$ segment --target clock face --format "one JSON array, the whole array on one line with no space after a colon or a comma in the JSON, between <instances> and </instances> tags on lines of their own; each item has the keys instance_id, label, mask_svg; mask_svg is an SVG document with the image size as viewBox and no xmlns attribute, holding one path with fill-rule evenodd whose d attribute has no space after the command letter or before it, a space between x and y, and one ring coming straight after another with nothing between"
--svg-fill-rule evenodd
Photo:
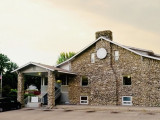
<instances>
[{"instance_id":1,"label":"clock face","mask_svg":"<svg viewBox=\"0 0 160 120\"><path fill-rule=\"evenodd\" d=\"M103 59L107 56L107 52L105 48L99 48L97 51L97 56L99 59Z\"/></svg>"}]
</instances>

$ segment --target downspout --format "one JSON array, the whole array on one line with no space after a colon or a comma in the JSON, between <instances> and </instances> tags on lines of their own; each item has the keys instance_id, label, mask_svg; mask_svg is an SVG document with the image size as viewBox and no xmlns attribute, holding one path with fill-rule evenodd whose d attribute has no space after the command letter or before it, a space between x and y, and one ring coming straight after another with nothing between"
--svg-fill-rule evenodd
<instances>
[{"instance_id":1,"label":"downspout","mask_svg":"<svg viewBox=\"0 0 160 120\"><path fill-rule=\"evenodd\" d=\"M118 80L116 75L116 71L114 69L112 61L113 59L112 51L113 53L111 42L110 44L110 64L113 71L113 75L114 75L116 82L116 104L118 107Z\"/></svg>"}]
</instances>

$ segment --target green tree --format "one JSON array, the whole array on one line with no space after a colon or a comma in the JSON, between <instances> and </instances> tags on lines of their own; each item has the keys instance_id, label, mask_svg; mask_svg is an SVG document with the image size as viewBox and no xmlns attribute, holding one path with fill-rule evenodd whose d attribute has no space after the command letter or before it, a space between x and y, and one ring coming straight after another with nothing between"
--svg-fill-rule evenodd
<instances>
[{"instance_id":1,"label":"green tree","mask_svg":"<svg viewBox=\"0 0 160 120\"><path fill-rule=\"evenodd\" d=\"M0 54L0 73L4 73L7 68L8 64L10 60L9 59L6 55L2 54Z\"/></svg>"},{"instance_id":2,"label":"green tree","mask_svg":"<svg viewBox=\"0 0 160 120\"><path fill-rule=\"evenodd\" d=\"M57 64L59 64L65 61L70 58L76 54L75 52L68 52L70 53L65 52L67 53L63 52L59 54L61 55L58 57Z\"/></svg>"},{"instance_id":3,"label":"green tree","mask_svg":"<svg viewBox=\"0 0 160 120\"><path fill-rule=\"evenodd\" d=\"M3 84L3 91L2 89L3 93L3 96L7 96L11 88L13 89L17 88L17 77L16 73L11 73L11 71L12 71L17 68L18 68L17 64L13 62L5 55L0 53L0 75L2 72L3 80L2 78Z\"/></svg>"}]
</instances>

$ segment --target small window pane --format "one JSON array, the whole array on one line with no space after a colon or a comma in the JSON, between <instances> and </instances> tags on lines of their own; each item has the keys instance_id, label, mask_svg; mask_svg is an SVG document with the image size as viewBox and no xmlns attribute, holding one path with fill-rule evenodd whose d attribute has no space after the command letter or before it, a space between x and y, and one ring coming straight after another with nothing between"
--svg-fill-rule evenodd
<instances>
[{"instance_id":1,"label":"small window pane","mask_svg":"<svg viewBox=\"0 0 160 120\"><path fill-rule=\"evenodd\" d=\"M123 79L123 85L131 85L131 76L130 75L128 76L124 76Z\"/></svg>"},{"instance_id":2,"label":"small window pane","mask_svg":"<svg viewBox=\"0 0 160 120\"><path fill-rule=\"evenodd\" d=\"M87 100L87 97L81 97L81 100Z\"/></svg>"},{"instance_id":3,"label":"small window pane","mask_svg":"<svg viewBox=\"0 0 160 120\"><path fill-rule=\"evenodd\" d=\"M118 60L119 58L119 51L115 51L115 60Z\"/></svg>"},{"instance_id":4,"label":"small window pane","mask_svg":"<svg viewBox=\"0 0 160 120\"><path fill-rule=\"evenodd\" d=\"M131 97L123 97L123 101L131 101Z\"/></svg>"},{"instance_id":5,"label":"small window pane","mask_svg":"<svg viewBox=\"0 0 160 120\"><path fill-rule=\"evenodd\" d=\"M82 86L87 86L88 84L88 77L84 76L82 78Z\"/></svg>"},{"instance_id":6,"label":"small window pane","mask_svg":"<svg viewBox=\"0 0 160 120\"><path fill-rule=\"evenodd\" d=\"M87 103L87 101L81 101L81 103Z\"/></svg>"},{"instance_id":7,"label":"small window pane","mask_svg":"<svg viewBox=\"0 0 160 120\"><path fill-rule=\"evenodd\" d=\"M66 85L66 80L62 80L62 85Z\"/></svg>"},{"instance_id":8,"label":"small window pane","mask_svg":"<svg viewBox=\"0 0 160 120\"><path fill-rule=\"evenodd\" d=\"M46 77L44 82L46 82L43 84L48 85L48 77L47 79Z\"/></svg>"},{"instance_id":9,"label":"small window pane","mask_svg":"<svg viewBox=\"0 0 160 120\"><path fill-rule=\"evenodd\" d=\"M95 63L95 53L92 53L91 56L91 63Z\"/></svg>"},{"instance_id":10,"label":"small window pane","mask_svg":"<svg viewBox=\"0 0 160 120\"><path fill-rule=\"evenodd\" d=\"M68 81L69 80L66 79L62 80L62 85L68 85Z\"/></svg>"}]
</instances>

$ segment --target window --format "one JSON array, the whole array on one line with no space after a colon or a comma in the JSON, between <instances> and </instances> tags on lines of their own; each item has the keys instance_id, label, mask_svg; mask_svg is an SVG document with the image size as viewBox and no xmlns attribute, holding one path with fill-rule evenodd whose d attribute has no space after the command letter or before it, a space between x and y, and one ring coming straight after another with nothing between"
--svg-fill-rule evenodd
<instances>
[{"instance_id":1,"label":"window","mask_svg":"<svg viewBox=\"0 0 160 120\"><path fill-rule=\"evenodd\" d=\"M48 78L45 78L44 83L46 85L48 85Z\"/></svg>"},{"instance_id":2,"label":"window","mask_svg":"<svg viewBox=\"0 0 160 120\"><path fill-rule=\"evenodd\" d=\"M62 80L62 85L68 85L68 81L69 80L66 79Z\"/></svg>"},{"instance_id":3,"label":"window","mask_svg":"<svg viewBox=\"0 0 160 120\"><path fill-rule=\"evenodd\" d=\"M91 56L91 63L95 63L95 53L92 53Z\"/></svg>"},{"instance_id":4,"label":"window","mask_svg":"<svg viewBox=\"0 0 160 120\"><path fill-rule=\"evenodd\" d=\"M119 58L119 51L115 51L115 60L116 62Z\"/></svg>"},{"instance_id":5,"label":"window","mask_svg":"<svg viewBox=\"0 0 160 120\"><path fill-rule=\"evenodd\" d=\"M131 76L129 75L127 76L123 76L123 85L131 85Z\"/></svg>"},{"instance_id":6,"label":"window","mask_svg":"<svg viewBox=\"0 0 160 120\"><path fill-rule=\"evenodd\" d=\"M88 77L86 76L82 76L81 85L84 86L88 86Z\"/></svg>"},{"instance_id":7,"label":"window","mask_svg":"<svg viewBox=\"0 0 160 120\"><path fill-rule=\"evenodd\" d=\"M80 104L88 104L88 96L80 96Z\"/></svg>"},{"instance_id":8,"label":"window","mask_svg":"<svg viewBox=\"0 0 160 120\"><path fill-rule=\"evenodd\" d=\"M123 96L122 99L122 105L132 105L132 96Z\"/></svg>"}]
</instances>

